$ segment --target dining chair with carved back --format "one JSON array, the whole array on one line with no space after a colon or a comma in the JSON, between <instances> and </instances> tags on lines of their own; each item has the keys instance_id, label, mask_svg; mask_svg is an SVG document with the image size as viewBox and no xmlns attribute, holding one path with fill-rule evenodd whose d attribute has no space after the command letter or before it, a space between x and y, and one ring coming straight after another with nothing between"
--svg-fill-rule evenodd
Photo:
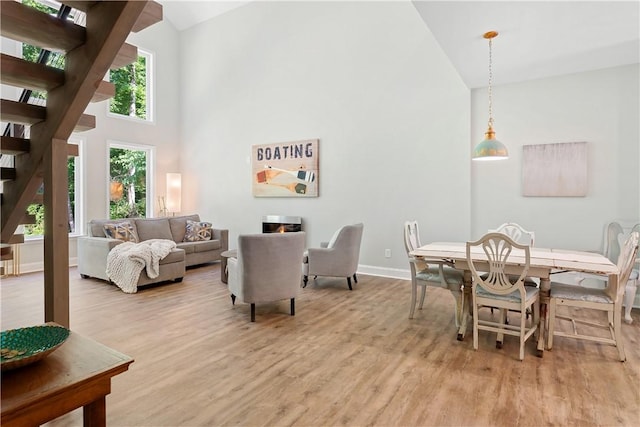
<instances>
[{"instance_id":1,"label":"dining chair with carved back","mask_svg":"<svg viewBox=\"0 0 640 427\"><path fill-rule=\"evenodd\" d=\"M487 233L478 240L466 243L466 259L472 274L473 332L473 343L474 349L478 349L478 334L480 330L488 331L497 333L496 348L502 348L504 335L519 336L519 359L524 360L524 347L526 342L534 333L537 329L540 316L539 305L539 288L531 286L524 286L530 264L530 246L518 244L507 235L503 233ZM508 274L505 268L511 257L525 257L519 275L514 275L511 270ZM483 307L494 307L500 310L499 320L480 318L478 309ZM508 309L518 313L519 321L513 325L506 322ZM472 251L480 249L486 258L485 262L472 255ZM533 313L532 319L528 320L526 315L527 309L531 309Z\"/></svg>"},{"instance_id":2,"label":"dining chair with carved back","mask_svg":"<svg viewBox=\"0 0 640 427\"><path fill-rule=\"evenodd\" d=\"M638 241L640 233L634 230L624 244L618 258L617 264L619 272L617 286L607 283L606 288L596 288L555 282L551 282L549 309L548 349L552 349L555 336L566 337L608 344L617 347L620 360L625 362L626 358L622 342L621 322L622 314L622 302L625 291L625 287L635 263L638 252ZM607 323L597 322L597 316L571 317L581 314L582 310L596 310L605 312L607 316ZM588 327L608 330L609 336L605 337L591 333L593 329L585 329L578 331L577 324L587 325ZM565 320L571 322L572 331L568 332L557 328L557 320ZM571 316L564 314L560 315L557 310L560 306L569 308ZM570 309L581 309L576 311Z\"/></svg>"},{"instance_id":3,"label":"dining chair with carved back","mask_svg":"<svg viewBox=\"0 0 640 427\"><path fill-rule=\"evenodd\" d=\"M431 260L417 259L409 254L410 251L418 249L421 245L418 222L414 220L404 222L404 242L408 257L411 273L411 296L409 318L413 320L416 304L418 287L422 288L418 309L422 310L424 302L427 287L437 287L447 289L451 292L455 300L455 318L456 326L458 328L462 313L463 295L462 291L463 281L463 272L455 269L442 260Z\"/></svg>"}]
</instances>

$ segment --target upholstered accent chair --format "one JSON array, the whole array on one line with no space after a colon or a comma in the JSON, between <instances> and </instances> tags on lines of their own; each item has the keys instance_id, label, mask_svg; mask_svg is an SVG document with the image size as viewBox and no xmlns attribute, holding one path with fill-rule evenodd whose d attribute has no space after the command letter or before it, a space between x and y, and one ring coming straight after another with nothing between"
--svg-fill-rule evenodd
<instances>
[{"instance_id":1,"label":"upholstered accent chair","mask_svg":"<svg viewBox=\"0 0 640 427\"><path fill-rule=\"evenodd\" d=\"M519 245L504 233L487 233L477 241L467 242L466 247L467 260L472 274L473 328L473 346L477 351L478 345L478 330L488 331L497 333L496 348L502 348L504 334L515 336L519 337L520 344L519 355L520 360L524 360L524 346L528 338L532 336L537 329L539 320L539 288L530 286L524 286L524 282L530 266L530 245ZM509 274L505 271L506 264L512 256L524 257L524 264L519 275ZM499 321L492 319L487 320L479 318L479 311L480 307L494 307L500 310ZM517 311L519 315L519 321L515 324L507 324L506 319L508 310ZM486 257L487 262L479 262L476 257L471 257L471 252L480 248ZM530 308L533 312L533 318L527 326L526 310ZM488 269L488 274L482 274Z\"/></svg>"},{"instance_id":2,"label":"upholstered accent chair","mask_svg":"<svg viewBox=\"0 0 640 427\"><path fill-rule=\"evenodd\" d=\"M248 234L238 236L237 258L229 258L227 262L228 274L228 287L231 294L232 304L235 304L236 298L251 305L251 322L255 321L256 304L284 299L290 299L291 316L295 315L295 301L300 285L301 275L300 266L302 261L305 245L305 232L292 232L286 233Z\"/></svg>"},{"instance_id":3,"label":"upholstered accent chair","mask_svg":"<svg viewBox=\"0 0 640 427\"><path fill-rule=\"evenodd\" d=\"M338 277L346 277L349 289L352 290L351 277L357 284L357 278L356 274L359 260L360 249L363 231L363 223L346 225L337 230L329 242L322 242L319 248L309 248L304 256L303 265L303 287L306 287L310 275L314 275L314 280L317 276Z\"/></svg>"},{"instance_id":4,"label":"upholstered accent chair","mask_svg":"<svg viewBox=\"0 0 640 427\"><path fill-rule=\"evenodd\" d=\"M607 284L606 288L595 288L551 282L549 314L548 349L552 349L554 336L567 337L609 344L616 346L618 350L620 360L625 362L626 358L622 341L621 323L622 311L622 300L625 290L625 286L629 278L638 253L638 247L639 233L634 230L626 241L619 255L617 264L619 271L618 282L617 286ZM594 321L594 316L578 318L558 315L558 306L603 311L607 313L607 324ZM592 331L587 329L581 332L576 329L578 323L610 331L608 337L586 333ZM572 325L571 333L555 329L558 318L570 321ZM571 314L581 314L578 312L571 312Z\"/></svg>"},{"instance_id":5,"label":"upholstered accent chair","mask_svg":"<svg viewBox=\"0 0 640 427\"><path fill-rule=\"evenodd\" d=\"M452 294L455 300L455 320L457 328L461 322L463 300L462 296L463 272L455 269L442 260L431 260L417 259L409 254L410 252L422 246L420 239L419 228L417 221L413 220L404 222L404 242L408 257L411 273L411 296L409 318L413 320L416 305L418 286L421 290L420 301L418 307L421 311L423 307L427 286L448 289Z\"/></svg>"}]
</instances>

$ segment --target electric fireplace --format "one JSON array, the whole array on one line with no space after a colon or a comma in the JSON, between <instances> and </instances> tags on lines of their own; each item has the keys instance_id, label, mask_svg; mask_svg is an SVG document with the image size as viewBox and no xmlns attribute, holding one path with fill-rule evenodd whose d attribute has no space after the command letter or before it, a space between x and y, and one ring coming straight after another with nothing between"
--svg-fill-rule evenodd
<instances>
[{"instance_id":1,"label":"electric fireplace","mask_svg":"<svg viewBox=\"0 0 640 427\"><path fill-rule=\"evenodd\" d=\"M297 232L302 231L302 221L301 217L295 216L266 215L262 217L262 233L274 233Z\"/></svg>"}]
</instances>

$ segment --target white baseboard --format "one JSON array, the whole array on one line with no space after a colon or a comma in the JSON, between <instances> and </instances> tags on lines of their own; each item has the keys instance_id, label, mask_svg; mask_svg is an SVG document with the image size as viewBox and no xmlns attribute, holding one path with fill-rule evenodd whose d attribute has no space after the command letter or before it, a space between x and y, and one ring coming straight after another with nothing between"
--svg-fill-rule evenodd
<instances>
[{"instance_id":1,"label":"white baseboard","mask_svg":"<svg viewBox=\"0 0 640 427\"><path fill-rule=\"evenodd\" d=\"M387 268L374 266L364 265L358 265L358 273L375 276L385 277L397 279L410 280L411 278L409 270L398 269L392 268Z\"/></svg>"},{"instance_id":2,"label":"white baseboard","mask_svg":"<svg viewBox=\"0 0 640 427\"><path fill-rule=\"evenodd\" d=\"M20 274L23 274L37 272L42 272L44 269L44 262L36 262L34 263L21 263L20 268ZM77 258L75 257L69 259L69 267L73 267L77 266Z\"/></svg>"}]
</instances>

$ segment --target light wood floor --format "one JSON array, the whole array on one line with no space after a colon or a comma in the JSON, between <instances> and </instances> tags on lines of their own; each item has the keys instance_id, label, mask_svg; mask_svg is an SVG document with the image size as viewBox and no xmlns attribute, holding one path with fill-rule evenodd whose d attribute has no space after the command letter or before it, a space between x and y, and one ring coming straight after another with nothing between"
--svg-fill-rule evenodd
<instances>
[{"instance_id":1,"label":"light wood floor","mask_svg":"<svg viewBox=\"0 0 640 427\"><path fill-rule=\"evenodd\" d=\"M517 338L506 336L503 350L495 349L495 335L481 332L478 352L472 349L471 329L465 342L456 342L452 298L448 291L430 288L424 308L413 320L408 320L409 282L362 275L351 293L343 279L319 279L300 292L294 317L288 316L288 301L257 306L257 323L249 323L249 306L241 303L232 306L227 289L219 280L219 264L189 270L183 282L145 289L128 295L102 281L80 279L76 270L71 268L71 329L135 358L130 370L116 377L107 400L107 420L109 426L356 426L501 425L508 426L577 425L637 425L640 421L640 314L634 310L634 325L623 325L628 362L619 363L615 347L557 337L552 351L537 359L533 342L528 343L524 362L517 361ZM2 330L43 323L42 273L3 279L0 287ZM81 425L81 411L75 411L49 424L54 426Z\"/></svg>"}]
</instances>

